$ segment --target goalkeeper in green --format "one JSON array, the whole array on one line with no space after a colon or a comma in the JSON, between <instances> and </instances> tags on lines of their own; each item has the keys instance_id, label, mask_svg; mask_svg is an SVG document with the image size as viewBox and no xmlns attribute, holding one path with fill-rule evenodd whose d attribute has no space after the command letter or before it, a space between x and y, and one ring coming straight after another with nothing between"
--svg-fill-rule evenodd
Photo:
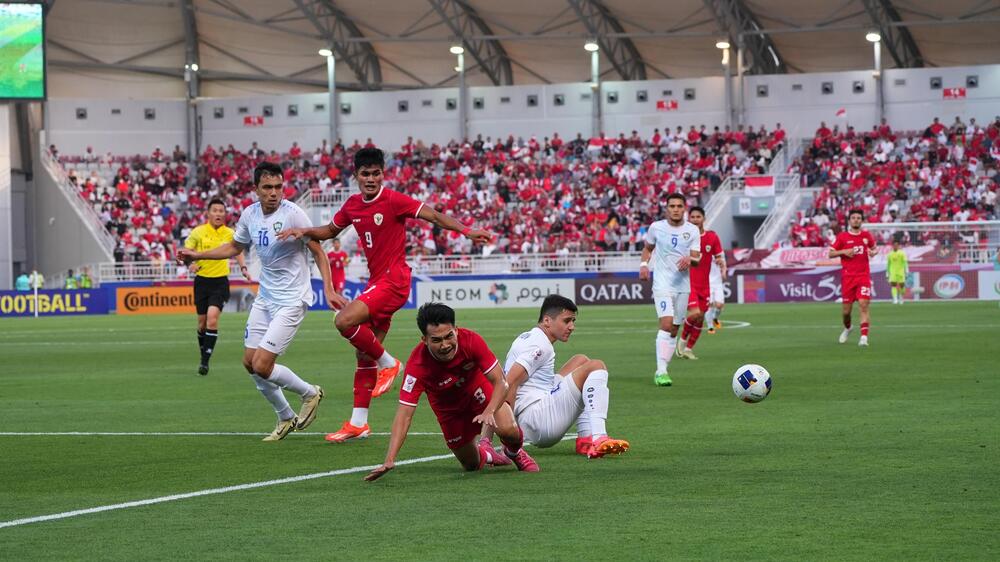
<instances>
[{"instance_id":1,"label":"goalkeeper in green","mask_svg":"<svg viewBox=\"0 0 1000 562\"><path fill-rule=\"evenodd\" d=\"M902 304L905 291L905 284L908 271L908 261L905 253L901 248L900 241L897 239L892 241L892 251L889 252L887 258L887 274L889 283L891 287L891 292L894 304Z\"/></svg>"}]
</instances>

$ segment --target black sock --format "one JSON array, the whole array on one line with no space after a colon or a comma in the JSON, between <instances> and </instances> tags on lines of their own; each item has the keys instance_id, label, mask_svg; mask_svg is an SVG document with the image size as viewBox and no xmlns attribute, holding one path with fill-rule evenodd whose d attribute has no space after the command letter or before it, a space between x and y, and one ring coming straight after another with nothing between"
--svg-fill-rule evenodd
<instances>
[{"instance_id":1,"label":"black sock","mask_svg":"<svg viewBox=\"0 0 1000 562\"><path fill-rule=\"evenodd\" d=\"M204 356L205 350L205 330L198 330L197 332L200 351L202 356Z\"/></svg>"},{"instance_id":2,"label":"black sock","mask_svg":"<svg viewBox=\"0 0 1000 562\"><path fill-rule=\"evenodd\" d=\"M218 330L207 330L204 335L205 342L203 356L206 364L211 357L218 337Z\"/></svg>"}]
</instances>

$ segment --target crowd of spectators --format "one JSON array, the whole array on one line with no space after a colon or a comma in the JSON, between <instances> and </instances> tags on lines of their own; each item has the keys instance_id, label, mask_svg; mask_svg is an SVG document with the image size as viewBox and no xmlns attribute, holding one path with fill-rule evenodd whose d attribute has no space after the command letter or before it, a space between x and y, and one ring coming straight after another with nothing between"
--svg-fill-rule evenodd
<instances>
[{"instance_id":1,"label":"crowd of spectators","mask_svg":"<svg viewBox=\"0 0 1000 562\"><path fill-rule=\"evenodd\" d=\"M983 127L971 118L967 124L957 117L950 126L941 123L937 116L923 131L894 131L884 119L870 131L859 132L849 125L846 130L821 124L810 144L789 171L803 174L805 185L821 187L813 202L812 208L792 222L789 243L794 246L822 246L828 244L844 225L848 211L855 208L863 209L868 223L994 220L998 218L998 169L1000 165L1000 115L992 122ZM906 240L917 244L923 240Z\"/></svg>"},{"instance_id":2,"label":"crowd of spectators","mask_svg":"<svg viewBox=\"0 0 1000 562\"><path fill-rule=\"evenodd\" d=\"M785 144L785 132L779 124L774 128L708 129L704 126L659 131L643 137L636 133L565 140L559 136L497 139L490 137L427 145L411 138L397 150L387 150L386 185L426 202L465 221L497 232L496 243L481 250L472 248L466 239L419 221L411 221L408 232L408 251L412 255L465 254L476 251L491 253L563 253L587 251L626 251L640 248L643 230L660 215L667 194L679 191L698 204L727 176L766 173L771 159ZM361 146L374 146L371 138L365 143L322 145L307 153L295 142L285 153L261 150L255 142L246 150L208 146L199 156L198 173L188 188L190 161L178 146L169 154L158 148L150 155L122 156L97 154L89 147L83 155L59 155L54 145L50 150L116 240L115 261L167 261L192 228L204 222L205 203L217 196L226 202L233 225L241 210L253 202L252 170L262 159L279 163L285 170L285 197L294 199L307 190L320 194L351 189L352 156Z\"/></svg>"}]
</instances>

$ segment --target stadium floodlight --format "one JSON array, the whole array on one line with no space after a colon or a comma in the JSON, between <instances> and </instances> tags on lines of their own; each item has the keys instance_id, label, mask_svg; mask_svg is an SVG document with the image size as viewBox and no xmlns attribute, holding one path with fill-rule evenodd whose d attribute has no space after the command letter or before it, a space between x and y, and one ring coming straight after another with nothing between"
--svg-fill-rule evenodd
<instances>
[{"instance_id":1,"label":"stadium floodlight","mask_svg":"<svg viewBox=\"0 0 1000 562\"><path fill-rule=\"evenodd\" d=\"M865 37L868 42L877 43L881 41L881 37L879 33L875 30L867 32Z\"/></svg>"},{"instance_id":2,"label":"stadium floodlight","mask_svg":"<svg viewBox=\"0 0 1000 562\"><path fill-rule=\"evenodd\" d=\"M464 47L460 45L456 44L457 45L452 45L449 49L450 54L459 55L464 53Z\"/></svg>"},{"instance_id":3,"label":"stadium floodlight","mask_svg":"<svg viewBox=\"0 0 1000 562\"><path fill-rule=\"evenodd\" d=\"M198 72L199 68L199 65L196 63L192 63L190 66L190 70L195 71L193 72Z\"/></svg>"},{"instance_id":4,"label":"stadium floodlight","mask_svg":"<svg viewBox=\"0 0 1000 562\"><path fill-rule=\"evenodd\" d=\"M321 56L325 57L329 57L333 56L333 52L331 49L327 48L323 48L318 50L318 54Z\"/></svg>"},{"instance_id":5,"label":"stadium floodlight","mask_svg":"<svg viewBox=\"0 0 1000 562\"><path fill-rule=\"evenodd\" d=\"M729 49L731 45L730 44L727 40L723 39L722 39L718 41L717 41L715 45L717 49Z\"/></svg>"},{"instance_id":6,"label":"stadium floodlight","mask_svg":"<svg viewBox=\"0 0 1000 562\"><path fill-rule=\"evenodd\" d=\"M592 40L585 43L584 48L586 51L591 52L595 52L599 50L599 46L597 42Z\"/></svg>"}]
</instances>

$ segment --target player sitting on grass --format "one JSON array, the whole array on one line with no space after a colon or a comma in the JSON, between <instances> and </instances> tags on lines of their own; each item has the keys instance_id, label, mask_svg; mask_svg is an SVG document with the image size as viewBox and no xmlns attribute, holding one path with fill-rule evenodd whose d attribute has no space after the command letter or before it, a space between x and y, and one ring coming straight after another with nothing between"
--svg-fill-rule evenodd
<instances>
[{"instance_id":1,"label":"player sitting on grass","mask_svg":"<svg viewBox=\"0 0 1000 562\"><path fill-rule=\"evenodd\" d=\"M477 446L476 439L484 425L495 429L503 444L503 452L521 471L538 472L538 466L523 448L523 435L515 420L512 410L504 401L507 385L498 361L481 336L471 330L456 327L454 310L441 303L426 303L418 310L417 323L422 335L420 344L415 347L406 363L404 380L400 391L399 406L392 425L389 446L384 463L365 477L366 481L374 481L392 469L408 432L420 395L425 392L441 428L445 441L465 470L470 471L480 470L486 465L511 464L489 447Z\"/></svg>"},{"instance_id":2,"label":"player sitting on grass","mask_svg":"<svg viewBox=\"0 0 1000 562\"><path fill-rule=\"evenodd\" d=\"M537 326L514 340L506 359L505 370L509 389L507 393L508 401L514 405L515 416L528 442L540 448L551 447L561 441L573 423L577 422L576 452L591 458L598 458L608 454L621 454L629 449L628 441L609 438L607 434L606 423L609 402L608 371L604 362L584 355L573 355L556 374L554 369L555 361L554 341L567 341L574 330L578 309L573 301L556 293L546 297L542 304Z\"/></svg>"}]
</instances>

